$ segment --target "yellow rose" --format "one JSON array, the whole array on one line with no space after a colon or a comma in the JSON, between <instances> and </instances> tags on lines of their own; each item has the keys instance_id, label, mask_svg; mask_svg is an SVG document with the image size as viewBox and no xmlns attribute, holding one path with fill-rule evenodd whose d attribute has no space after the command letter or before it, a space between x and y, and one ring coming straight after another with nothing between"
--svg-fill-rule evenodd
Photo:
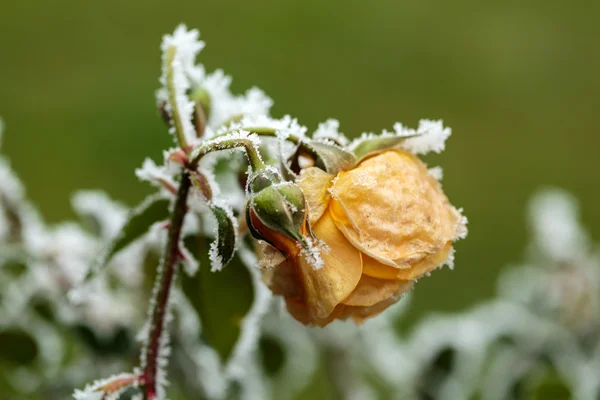
<instances>
[{"instance_id":1,"label":"yellow rose","mask_svg":"<svg viewBox=\"0 0 600 400\"><path fill-rule=\"evenodd\" d=\"M400 299L412 286L415 280L443 264L451 254L453 241L460 237L464 228L461 215L449 202L438 182L428 171L424 163L412 153L400 150L387 150L367 157L351 170L339 172L336 177L316 167L303 169L297 183L304 195L308 211L308 221L314 235L324 244L325 250L321 251L322 267L317 269L305 252L299 251L286 252L285 257L268 245L263 245L259 254L264 264L270 267L263 270L264 280L274 293L284 297L289 311L296 319L305 324L324 326L336 319L352 318L358 323L379 313Z\"/></svg>"}]
</instances>

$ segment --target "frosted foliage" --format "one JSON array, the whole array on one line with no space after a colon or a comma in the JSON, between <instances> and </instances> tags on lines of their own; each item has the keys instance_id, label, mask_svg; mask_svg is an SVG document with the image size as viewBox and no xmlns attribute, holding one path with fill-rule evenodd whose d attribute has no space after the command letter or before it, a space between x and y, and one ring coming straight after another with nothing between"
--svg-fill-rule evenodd
<instances>
[{"instance_id":1,"label":"frosted foliage","mask_svg":"<svg viewBox=\"0 0 600 400\"><path fill-rule=\"evenodd\" d=\"M204 47L204 42L198 40L199 34L197 30L187 30L186 25L179 25L172 35L164 35L161 47L163 54L163 69L160 81L164 88L168 87L167 74L169 67L172 69L175 100L174 106L176 107L180 117L184 135L188 142L194 141L196 134L192 121L195 104L187 97L187 92L191 87L188 76L193 69L196 56ZM173 48L177 50L170 66L168 56L169 50ZM158 93L159 98L164 97L164 89ZM171 111L171 104L167 103L166 107L167 111ZM174 127L172 127L170 132L174 133Z\"/></svg>"},{"instance_id":2,"label":"frosted foliage","mask_svg":"<svg viewBox=\"0 0 600 400\"><path fill-rule=\"evenodd\" d=\"M286 115L279 119L271 118L266 115L258 115L247 115L238 122L233 122L228 126L223 127L220 132L223 133L230 130L243 129L251 131L255 128L268 128L273 130L279 134L277 135L286 138L292 135L301 138L305 136L307 129L306 127L299 124L297 120L288 115Z\"/></svg>"},{"instance_id":3,"label":"frosted foliage","mask_svg":"<svg viewBox=\"0 0 600 400\"><path fill-rule=\"evenodd\" d=\"M313 139L328 139L333 140L339 144L343 146L348 145L348 139L344 135L344 134L339 132L339 128L340 124L338 120L334 119L329 119L324 122L319 124L317 130L313 134Z\"/></svg>"},{"instance_id":4,"label":"frosted foliage","mask_svg":"<svg viewBox=\"0 0 600 400\"><path fill-rule=\"evenodd\" d=\"M589 245L589 239L586 233L579 223L579 211L575 199L568 193L559 189L549 189L538 194L531 200L529 210L531 227L533 231L534 243L541 253L556 261L569 261L578 259L586 252Z\"/></svg>"},{"instance_id":5,"label":"frosted foliage","mask_svg":"<svg viewBox=\"0 0 600 400\"><path fill-rule=\"evenodd\" d=\"M125 206L110 199L106 193L99 191L78 191L71 197L71 203L74 210L81 216L89 216L99 223L102 237L108 239L116 236L125 222L127 217L127 210Z\"/></svg>"},{"instance_id":6,"label":"frosted foliage","mask_svg":"<svg viewBox=\"0 0 600 400\"><path fill-rule=\"evenodd\" d=\"M73 398L76 400L116 400L123 390L130 386L135 386L139 383L134 375L127 373L121 373L102 380L98 380L88 385L82 390L76 389L73 394Z\"/></svg>"},{"instance_id":7,"label":"frosted foliage","mask_svg":"<svg viewBox=\"0 0 600 400\"><path fill-rule=\"evenodd\" d=\"M416 131L412 129L405 128L402 124L398 123L394 124L394 130L398 136L409 136L416 135L415 137L407 138L401 145L401 147L415 154L426 154L430 152L441 153L445 148L445 142L451 134L451 129L443 126L442 120L435 121L429 120L421 120Z\"/></svg>"}]
</instances>

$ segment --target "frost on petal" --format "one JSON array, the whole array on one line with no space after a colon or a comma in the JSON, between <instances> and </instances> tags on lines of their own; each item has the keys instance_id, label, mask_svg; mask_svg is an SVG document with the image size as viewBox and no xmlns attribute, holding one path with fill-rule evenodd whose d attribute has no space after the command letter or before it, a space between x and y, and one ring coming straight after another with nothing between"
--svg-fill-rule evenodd
<instances>
[{"instance_id":1,"label":"frost on petal","mask_svg":"<svg viewBox=\"0 0 600 400\"><path fill-rule=\"evenodd\" d=\"M436 166L428 169L428 173L440 182L442 181L443 177L443 171L442 167L438 166Z\"/></svg>"},{"instance_id":2,"label":"frost on petal","mask_svg":"<svg viewBox=\"0 0 600 400\"><path fill-rule=\"evenodd\" d=\"M398 136L411 136L416 134L416 136L408 138L401 144L402 148L416 154L426 154L430 152L441 153L445 148L445 142L451 134L451 129L443 126L442 120L435 121L431 120L421 120L416 131L404 127L399 123L394 124L394 130Z\"/></svg>"},{"instance_id":3,"label":"frost on petal","mask_svg":"<svg viewBox=\"0 0 600 400\"><path fill-rule=\"evenodd\" d=\"M579 212L576 200L571 194L559 189L547 189L534 196L529 205L529 216L534 238L534 244L541 254L559 262L566 262L579 259L586 254L589 247L589 237L579 222Z\"/></svg>"}]
</instances>

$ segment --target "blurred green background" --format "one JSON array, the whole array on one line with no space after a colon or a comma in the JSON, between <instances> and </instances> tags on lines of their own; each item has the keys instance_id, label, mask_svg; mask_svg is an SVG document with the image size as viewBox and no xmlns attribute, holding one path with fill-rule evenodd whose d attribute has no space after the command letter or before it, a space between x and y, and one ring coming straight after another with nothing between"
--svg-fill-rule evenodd
<instances>
[{"instance_id":1,"label":"blurred green background","mask_svg":"<svg viewBox=\"0 0 600 400\"><path fill-rule=\"evenodd\" d=\"M154 91L158 86L161 36L182 22L199 29L207 45L199 60L210 70L221 68L234 77L233 90L238 93L255 84L275 99L274 116L290 113L311 129L328 117L340 119L342 131L352 136L391 127L396 120L415 127L420 118L441 119L454 129L445 153L426 157L430 165L444 166L444 187L453 204L463 207L470 221L468 240L459 243L455 271L444 270L418 283L409 322L426 312L458 310L495 293L495 278L502 266L521 260L526 242L525 203L539 186L556 185L575 193L582 205L584 220L596 239L600 238L600 187L598 111L600 107L600 2L584 1L395 1L315 0L293 1L206 1L108 0L102 1L4 1L0 7L0 114L8 125L3 147L46 219L53 222L74 216L69 205L69 194L80 188L101 188L132 206L150 190L136 179L132 171L149 155L158 160L171 141L155 109Z\"/></svg>"}]
</instances>

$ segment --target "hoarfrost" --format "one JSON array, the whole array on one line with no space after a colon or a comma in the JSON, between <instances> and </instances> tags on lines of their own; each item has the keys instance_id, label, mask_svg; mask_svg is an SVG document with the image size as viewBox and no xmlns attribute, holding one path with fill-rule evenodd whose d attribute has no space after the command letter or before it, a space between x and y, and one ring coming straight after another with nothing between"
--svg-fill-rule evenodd
<instances>
[{"instance_id":1,"label":"hoarfrost","mask_svg":"<svg viewBox=\"0 0 600 400\"><path fill-rule=\"evenodd\" d=\"M442 120L435 121L431 120L421 120L416 131L404 128L399 122L394 125L394 129L397 135L402 136L410 136L415 134L418 136L407 138L401 145L401 147L415 154L425 154L432 152L439 153L445 149L445 142L451 134L451 129L443 126Z\"/></svg>"},{"instance_id":2,"label":"hoarfrost","mask_svg":"<svg viewBox=\"0 0 600 400\"><path fill-rule=\"evenodd\" d=\"M324 122L318 124L318 128L313 134L313 139L321 139L332 140L338 144L342 146L347 146L349 142L345 135L339 131L340 124L338 120L334 119L328 119Z\"/></svg>"},{"instance_id":3,"label":"hoarfrost","mask_svg":"<svg viewBox=\"0 0 600 400\"><path fill-rule=\"evenodd\" d=\"M442 181L443 177L443 171L442 167L438 166L436 166L428 169L428 173L440 182Z\"/></svg>"},{"instance_id":4,"label":"hoarfrost","mask_svg":"<svg viewBox=\"0 0 600 400\"><path fill-rule=\"evenodd\" d=\"M71 199L72 207L76 213L83 217L87 216L91 216L94 220L100 224L101 236L107 239L114 237L119 232L126 220L127 216L127 209L123 204L113 201L105 192L93 190L82 190L74 193Z\"/></svg>"},{"instance_id":5,"label":"hoarfrost","mask_svg":"<svg viewBox=\"0 0 600 400\"><path fill-rule=\"evenodd\" d=\"M169 67L172 69L173 77L173 83L175 94L175 106L180 116L183 132L182 132L188 142L194 141L196 134L192 121L195 104L187 97L187 92L190 88L190 83L188 77L189 74L194 72L194 64L196 56L204 47L204 42L198 40L199 32L194 29L188 31L186 26L182 24L177 27L172 35L165 35L161 44L161 49L163 53L163 59L162 74L160 78L160 83L168 90L167 76ZM169 65L168 52L173 46L176 50L175 55L170 66ZM171 105L168 101L166 104L166 111L171 112ZM159 97L164 97L165 89L158 92ZM174 127L172 127L169 132L174 133Z\"/></svg>"}]
</instances>

